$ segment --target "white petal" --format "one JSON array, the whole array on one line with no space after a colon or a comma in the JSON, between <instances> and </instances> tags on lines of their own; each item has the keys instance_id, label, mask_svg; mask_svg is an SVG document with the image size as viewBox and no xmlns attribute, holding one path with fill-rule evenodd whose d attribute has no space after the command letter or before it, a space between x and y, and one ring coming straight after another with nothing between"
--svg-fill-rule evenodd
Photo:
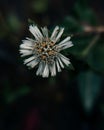
<instances>
[{"instance_id":1,"label":"white petal","mask_svg":"<svg viewBox=\"0 0 104 130\"><path fill-rule=\"evenodd\" d=\"M20 48L25 49L32 49L34 47L35 41L33 42L29 40L22 40L23 44L20 45Z\"/></svg>"},{"instance_id":2,"label":"white petal","mask_svg":"<svg viewBox=\"0 0 104 130\"><path fill-rule=\"evenodd\" d=\"M32 25L34 26L30 25L29 28L30 32L33 34L37 41L38 39L38 41L41 40L42 40L43 36L38 28L39 27Z\"/></svg>"},{"instance_id":3,"label":"white petal","mask_svg":"<svg viewBox=\"0 0 104 130\"><path fill-rule=\"evenodd\" d=\"M34 44L35 43L37 42L34 40L34 39L26 37L27 40Z\"/></svg>"},{"instance_id":4,"label":"white petal","mask_svg":"<svg viewBox=\"0 0 104 130\"><path fill-rule=\"evenodd\" d=\"M47 62L46 64L44 70L42 74L42 77L48 77L49 75L49 70Z\"/></svg>"},{"instance_id":5,"label":"white petal","mask_svg":"<svg viewBox=\"0 0 104 130\"><path fill-rule=\"evenodd\" d=\"M29 31L33 34L36 39L37 40L41 39L37 36L36 31L34 26L30 25L29 27Z\"/></svg>"},{"instance_id":6,"label":"white petal","mask_svg":"<svg viewBox=\"0 0 104 130\"><path fill-rule=\"evenodd\" d=\"M27 37L26 36L26 40L33 41L34 41L34 39Z\"/></svg>"},{"instance_id":7,"label":"white petal","mask_svg":"<svg viewBox=\"0 0 104 130\"><path fill-rule=\"evenodd\" d=\"M34 60L28 63L27 66L30 66L32 68L36 66L39 62L37 59L34 59Z\"/></svg>"},{"instance_id":8,"label":"white petal","mask_svg":"<svg viewBox=\"0 0 104 130\"><path fill-rule=\"evenodd\" d=\"M28 38L25 39L27 40L22 40L24 44L33 45L34 45L36 41L32 39Z\"/></svg>"},{"instance_id":9,"label":"white petal","mask_svg":"<svg viewBox=\"0 0 104 130\"><path fill-rule=\"evenodd\" d=\"M60 31L57 36L55 40L57 42L60 38L63 33L64 29L65 28L61 28Z\"/></svg>"},{"instance_id":10,"label":"white petal","mask_svg":"<svg viewBox=\"0 0 104 130\"><path fill-rule=\"evenodd\" d=\"M24 49L20 49L19 52L20 50L20 54L32 53L32 50Z\"/></svg>"},{"instance_id":11,"label":"white petal","mask_svg":"<svg viewBox=\"0 0 104 130\"><path fill-rule=\"evenodd\" d=\"M38 27L36 25L35 28L36 32L39 37L43 38L43 36Z\"/></svg>"},{"instance_id":12,"label":"white petal","mask_svg":"<svg viewBox=\"0 0 104 130\"><path fill-rule=\"evenodd\" d=\"M56 70L55 61L52 66L51 64L50 67L51 76L55 76L56 74Z\"/></svg>"},{"instance_id":13,"label":"white petal","mask_svg":"<svg viewBox=\"0 0 104 130\"><path fill-rule=\"evenodd\" d=\"M32 54L34 53L30 50L20 50L20 54L22 54L21 57L27 56Z\"/></svg>"},{"instance_id":14,"label":"white petal","mask_svg":"<svg viewBox=\"0 0 104 130\"><path fill-rule=\"evenodd\" d=\"M21 43L20 48L25 49L31 49L32 51L33 48L34 47L26 44L22 44Z\"/></svg>"},{"instance_id":15,"label":"white petal","mask_svg":"<svg viewBox=\"0 0 104 130\"><path fill-rule=\"evenodd\" d=\"M64 68L64 66L61 60L60 61L60 57L57 57L58 60L61 67Z\"/></svg>"},{"instance_id":16,"label":"white petal","mask_svg":"<svg viewBox=\"0 0 104 130\"><path fill-rule=\"evenodd\" d=\"M42 28L43 35L48 38L48 31L47 27L43 27L45 28Z\"/></svg>"},{"instance_id":17,"label":"white petal","mask_svg":"<svg viewBox=\"0 0 104 130\"><path fill-rule=\"evenodd\" d=\"M62 44L69 41L71 38L70 36L64 39L64 40L59 43L60 44Z\"/></svg>"},{"instance_id":18,"label":"white petal","mask_svg":"<svg viewBox=\"0 0 104 130\"><path fill-rule=\"evenodd\" d=\"M21 54L24 53L32 52L29 50L21 49L19 50Z\"/></svg>"},{"instance_id":19,"label":"white petal","mask_svg":"<svg viewBox=\"0 0 104 130\"><path fill-rule=\"evenodd\" d=\"M69 59L61 54L62 53L59 53L60 59L61 57L62 62L68 66L70 63Z\"/></svg>"},{"instance_id":20,"label":"white petal","mask_svg":"<svg viewBox=\"0 0 104 130\"><path fill-rule=\"evenodd\" d=\"M38 69L36 73L36 75L42 75L44 68L44 62L40 62L39 65Z\"/></svg>"},{"instance_id":21,"label":"white petal","mask_svg":"<svg viewBox=\"0 0 104 130\"><path fill-rule=\"evenodd\" d=\"M60 66L58 62L58 61L57 59L56 63L58 71L59 72L61 72L61 70Z\"/></svg>"},{"instance_id":22,"label":"white petal","mask_svg":"<svg viewBox=\"0 0 104 130\"><path fill-rule=\"evenodd\" d=\"M55 39L57 34L59 30L59 27L57 26L56 25L55 29L54 29L52 34L50 38L52 39L50 40L54 40Z\"/></svg>"},{"instance_id":23,"label":"white petal","mask_svg":"<svg viewBox=\"0 0 104 130\"><path fill-rule=\"evenodd\" d=\"M25 64L35 59L36 57L33 56L29 58L25 60L24 59L24 64Z\"/></svg>"},{"instance_id":24,"label":"white petal","mask_svg":"<svg viewBox=\"0 0 104 130\"><path fill-rule=\"evenodd\" d=\"M62 44L57 44L57 48L60 50L64 50L65 49L73 46L72 42L70 41L68 42L66 42Z\"/></svg>"}]
</instances>

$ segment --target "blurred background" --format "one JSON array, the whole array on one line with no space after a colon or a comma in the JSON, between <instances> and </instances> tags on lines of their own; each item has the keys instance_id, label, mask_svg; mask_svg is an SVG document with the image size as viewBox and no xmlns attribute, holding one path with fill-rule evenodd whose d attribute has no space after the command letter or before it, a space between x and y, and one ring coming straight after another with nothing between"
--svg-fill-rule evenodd
<instances>
[{"instance_id":1,"label":"blurred background","mask_svg":"<svg viewBox=\"0 0 104 130\"><path fill-rule=\"evenodd\" d=\"M0 98L0 130L77 130L104 130L104 0L96 0L92 1L88 0L0 0ZM57 73L57 76L52 78L50 77L44 79L35 75L36 69L30 70L23 64L23 60L20 56L19 51L19 46L22 42L25 37L32 37L28 29L29 24L33 23L33 21L40 26L47 26L51 30L57 25L65 28L65 32L63 38L71 34L74 46L63 53L68 57L69 57L74 68L74 71L69 65L69 68L65 69L60 73Z\"/></svg>"}]
</instances>

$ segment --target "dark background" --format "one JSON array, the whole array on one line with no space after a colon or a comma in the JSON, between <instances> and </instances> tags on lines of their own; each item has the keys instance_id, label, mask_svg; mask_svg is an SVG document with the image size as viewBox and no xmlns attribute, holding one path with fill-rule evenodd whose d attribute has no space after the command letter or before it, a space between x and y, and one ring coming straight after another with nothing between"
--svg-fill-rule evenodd
<instances>
[{"instance_id":1,"label":"dark background","mask_svg":"<svg viewBox=\"0 0 104 130\"><path fill-rule=\"evenodd\" d=\"M0 130L67 130L104 130L104 64L104 0L96 0L92 1L88 0L1 0L0 3L0 98ZM25 37L32 37L28 29L29 24L33 23L33 21L40 26L47 26L51 30L57 25L65 27L65 35L72 35L72 39L74 46L66 52L67 57L69 57L74 68L74 70L69 68L64 69L61 73L57 73L57 77L42 78L35 75L36 69L30 70L23 64L23 60L20 56L19 51L19 46L22 42ZM86 27L90 27L89 30L85 28Z\"/></svg>"}]
</instances>

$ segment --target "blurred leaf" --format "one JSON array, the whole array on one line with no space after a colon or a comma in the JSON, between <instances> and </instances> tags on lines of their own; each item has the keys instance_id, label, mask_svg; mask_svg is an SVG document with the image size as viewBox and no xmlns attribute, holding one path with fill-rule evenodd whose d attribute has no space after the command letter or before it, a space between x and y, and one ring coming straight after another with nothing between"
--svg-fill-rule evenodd
<instances>
[{"instance_id":1,"label":"blurred leaf","mask_svg":"<svg viewBox=\"0 0 104 130\"><path fill-rule=\"evenodd\" d=\"M65 17L66 18L62 21L61 26L62 24L65 28L65 30L68 34L70 32L71 33L75 32L79 32L82 31L82 28L78 21L73 17L69 16ZM71 34L69 34L69 35L70 35Z\"/></svg>"},{"instance_id":2,"label":"blurred leaf","mask_svg":"<svg viewBox=\"0 0 104 130\"><path fill-rule=\"evenodd\" d=\"M77 59L80 59L87 63L92 69L103 74L104 74L104 40L99 36L101 35L96 35L94 36L90 34L91 35L85 36L76 37L73 39L72 37L72 39L74 46L72 48L65 50L64 54L65 52L67 55L70 51L70 54L74 55Z\"/></svg>"},{"instance_id":3,"label":"blurred leaf","mask_svg":"<svg viewBox=\"0 0 104 130\"><path fill-rule=\"evenodd\" d=\"M88 24L93 26L97 25L98 21L97 23L97 19L94 12L88 5L87 1L85 0L79 0L75 3L72 16L68 16L64 18L65 19L61 22L61 26L62 25L64 26L66 30L66 34L67 36L69 35L73 35L74 32L75 35L79 33L82 34L80 33L85 33L84 28L85 30L85 25L89 25Z\"/></svg>"},{"instance_id":4,"label":"blurred leaf","mask_svg":"<svg viewBox=\"0 0 104 130\"><path fill-rule=\"evenodd\" d=\"M42 13L46 11L48 7L48 2L50 1L46 0L35 0L34 2L33 0L32 6L33 10L37 13Z\"/></svg>"},{"instance_id":5,"label":"blurred leaf","mask_svg":"<svg viewBox=\"0 0 104 130\"><path fill-rule=\"evenodd\" d=\"M70 53L77 57L79 59L83 59L84 55L83 51L89 46L92 39L92 38L91 34L90 36L84 36L76 37L73 39L72 37L72 40L74 45L71 49L70 47Z\"/></svg>"},{"instance_id":6,"label":"blurred leaf","mask_svg":"<svg viewBox=\"0 0 104 130\"><path fill-rule=\"evenodd\" d=\"M34 25L32 24L37 25L33 20L29 18L28 21L29 24Z\"/></svg>"},{"instance_id":7,"label":"blurred leaf","mask_svg":"<svg viewBox=\"0 0 104 130\"><path fill-rule=\"evenodd\" d=\"M93 69L104 74L104 40L100 39L99 35L94 35L96 36L89 35L91 36L81 36L78 38L76 38L72 39L74 45L72 48L71 47L69 52L69 48L67 51L66 49L66 54L70 52L70 53L76 57L78 59L80 59L84 61L85 63L86 61L88 65Z\"/></svg>"},{"instance_id":8,"label":"blurred leaf","mask_svg":"<svg viewBox=\"0 0 104 130\"><path fill-rule=\"evenodd\" d=\"M100 76L91 71L87 71L89 72L81 72L78 77L78 84L81 100L83 105L86 112L89 112L87 113L91 112L92 109L99 95L99 94L101 87L101 81L102 81Z\"/></svg>"},{"instance_id":9,"label":"blurred leaf","mask_svg":"<svg viewBox=\"0 0 104 130\"><path fill-rule=\"evenodd\" d=\"M10 91L10 88L9 88L4 92L4 96L6 103L10 103L18 99L18 98L27 94L30 92L30 88L26 86L25 86L23 87L22 87L19 89L13 92ZM7 92L7 90L8 90L8 91Z\"/></svg>"},{"instance_id":10,"label":"blurred leaf","mask_svg":"<svg viewBox=\"0 0 104 130\"><path fill-rule=\"evenodd\" d=\"M102 44L99 40L96 45L95 47L94 45L93 51L92 49L91 54L90 52L86 60L90 67L91 65L91 69L92 67L93 69L100 72L104 74L104 40Z\"/></svg>"},{"instance_id":11,"label":"blurred leaf","mask_svg":"<svg viewBox=\"0 0 104 130\"><path fill-rule=\"evenodd\" d=\"M90 8L85 0L83 0L85 1L81 0L77 2L76 2L74 7L74 11L76 16L81 23L86 23L84 24L88 23L86 24L96 25L97 24L97 20L95 14L91 8Z\"/></svg>"},{"instance_id":12,"label":"blurred leaf","mask_svg":"<svg viewBox=\"0 0 104 130\"><path fill-rule=\"evenodd\" d=\"M19 30L21 27L21 23L16 15L17 14L11 13L8 15L7 21L9 26L11 30L15 32Z\"/></svg>"},{"instance_id":13,"label":"blurred leaf","mask_svg":"<svg viewBox=\"0 0 104 130\"><path fill-rule=\"evenodd\" d=\"M103 117L104 117L104 104L100 104L102 105L100 106Z\"/></svg>"},{"instance_id":14,"label":"blurred leaf","mask_svg":"<svg viewBox=\"0 0 104 130\"><path fill-rule=\"evenodd\" d=\"M69 69L74 70L75 70L74 66L71 64L69 64L67 68L67 69L71 70Z\"/></svg>"}]
</instances>

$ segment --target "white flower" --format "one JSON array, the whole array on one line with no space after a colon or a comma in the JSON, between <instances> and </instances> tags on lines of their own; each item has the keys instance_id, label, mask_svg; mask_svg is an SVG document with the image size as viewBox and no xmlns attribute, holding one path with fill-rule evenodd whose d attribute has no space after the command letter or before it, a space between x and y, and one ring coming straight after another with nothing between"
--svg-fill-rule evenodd
<instances>
[{"instance_id":1,"label":"white flower","mask_svg":"<svg viewBox=\"0 0 104 130\"><path fill-rule=\"evenodd\" d=\"M70 60L59 52L74 45L72 43L70 40L70 36L69 36L62 41L57 44L56 44L59 40L63 33L64 29L65 28L60 28L57 26L55 27L51 36L49 37L48 31L47 27L41 28L41 32L36 25L30 25L29 27L29 31L32 33L35 38L35 41L34 39L26 38L27 39L22 41L24 42L20 45L20 54L22 54L21 57L28 56L30 56L30 58L26 58L24 61L24 65L25 64L31 68L35 68L33 67L38 66L38 68L36 74L37 75L42 75L42 77L48 77L50 72L52 77L56 75L56 68L59 73L63 67L64 68L65 64L67 67L70 63Z\"/></svg>"}]
</instances>

